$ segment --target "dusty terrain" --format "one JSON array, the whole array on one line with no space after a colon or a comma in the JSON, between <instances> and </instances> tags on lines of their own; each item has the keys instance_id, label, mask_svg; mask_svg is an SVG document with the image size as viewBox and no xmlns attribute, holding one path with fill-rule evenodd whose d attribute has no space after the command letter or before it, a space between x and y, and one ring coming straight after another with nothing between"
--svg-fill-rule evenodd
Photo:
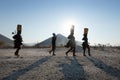
<instances>
[{"instance_id":1,"label":"dusty terrain","mask_svg":"<svg viewBox=\"0 0 120 80\"><path fill-rule=\"evenodd\" d=\"M120 50L116 49L110 49L102 50L96 49L98 50L92 49L91 48L91 52L92 56L88 56L88 54L85 58L82 54L82 52L77 52L76 55L78 56L74 57L73 58L72 53L67 54L70 56L65 56L65 51L66 53L67 49L61 48L57 49L56 54L56 56L53 56L48 53L49 49L50 48L40 49L35 49L31 48L29 49L22 49L20 52L21 57L20 58L16 58L13 53L14 53L15 49L0 49L0 80L120 80Z\"/></svg>"}]
</instances>

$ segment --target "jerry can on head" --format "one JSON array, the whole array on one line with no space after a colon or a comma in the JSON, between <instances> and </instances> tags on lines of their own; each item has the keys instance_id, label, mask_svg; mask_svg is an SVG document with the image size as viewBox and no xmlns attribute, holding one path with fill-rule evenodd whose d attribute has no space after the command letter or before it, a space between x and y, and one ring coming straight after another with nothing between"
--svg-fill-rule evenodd
<instances>
[{"instance_id":1,"label":"jerry can on head","mask_svg":"<svg viewBox=\"0 0 120 80\"><path fill-rule=\"evenodd\" d=\"M74 26L73 24L70 30L71 33L74 33Z\"/></svg>"},{"instance_id":2,"label":"jerry can on head","mask_svg":"<svg viewBox=\"0 0 120 80\"><path fill-rule=\"evenodd\" d=\"M84 34L88 34L88 28L84 28Z\"/></svg>"},{"instance_id":3,"label":"jerry can on head","mask_svg":"<svg viewBox=\"0 0 120 80\"><path fill-rule=\"evenodd\" d=\"M17 31L22 31L22 25L18 24L17 27Z\"/></svg>"}]
</instances>

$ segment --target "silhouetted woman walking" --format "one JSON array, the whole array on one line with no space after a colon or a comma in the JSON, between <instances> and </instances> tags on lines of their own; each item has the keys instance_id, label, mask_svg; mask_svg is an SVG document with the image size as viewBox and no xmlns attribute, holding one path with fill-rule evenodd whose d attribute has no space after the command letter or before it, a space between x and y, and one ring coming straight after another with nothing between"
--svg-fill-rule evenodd
<instances>
[{"instance_id":1,"label":"silhouetted woman walking","mask_svg":"<svg viewBox=\"0 0 120 80\"><path fill-rule=\"evenodd\" d=\"M88 28L84 28L84 32L82 40L84 41L82 45L83 47L83 56L87 56L85 55L86 47L88 50L88 55L91 56L90 52L90 48L88 42L87 34L88 32Z\"/></svg>"},{"instance_id":2,"label":"silhouetted woman walking","mask_svg":"<svg viewBox=\"0 0 120 80\"><path fill-rule=\"evenodd\" d=\"M69 40L66 46L65 44L65 47L70 47L70 49L65 53L68 57L68 53L71 51L73 51L73 56L77 56L75 54L76 44L74 34L74 25L72 25L72 27L70 31L70 35L68 37Z\"/></svg>"},{"instance_id":3,"label":"silhouetted woman walking","mask_svg":"<svg viewBox=\"0 0 120 80\"><path fill-rule=\"evenodd\" d=\"M52 42L52 49L49 51L50 55L52 51L54 56L55 55L56 43L56 38L57 38L55 33L53 33Z\"/></svg>"},{"instance_id":4,"label":"silhouetted woman walking","mask_svg":"<svg viewBox=\"0 0 120 80\"><path fill-rule=\"evenodd\" d=\"M14 48L17 48L14 54L15 54L15 56L19 57L19 53L18 55L20 49L21 49L22 42L21 31L22 25L17 25L17 34L13 36L14 42Z\"/></svg>"}]
</instances>

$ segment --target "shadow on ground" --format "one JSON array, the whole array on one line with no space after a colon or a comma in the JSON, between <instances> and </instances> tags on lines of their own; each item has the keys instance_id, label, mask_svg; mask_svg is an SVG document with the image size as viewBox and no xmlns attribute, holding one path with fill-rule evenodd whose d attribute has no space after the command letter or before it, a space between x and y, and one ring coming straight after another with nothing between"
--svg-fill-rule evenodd
<instances>
[{"instance_id":1,"label":"shadow on ground","mask_svg":"<svg viewBox=\"0 0 120 80\"><path fill-rule=\"evenodd\" d=\"M86 80L85 76L85 72L82 66L78 61L76 58L77 57L72 57L72 59L69 57L64 57L71 62L70 64L66 62L65 62L61 64L60 65L61 69L62 67L62 72L64 75L64 80Z\"/></svg>"},{"instance_id":2,"label":"shadow on ground","mask_svg":"<svg viewBox=\"0 0 120 80\"><path fill-rule=\"evenodd\" d=\"M38 66L43 64L44 62L49 61L47 60L51 58L52 57L47 57L47 56L37 61L30 65L25 68L19 70L15 72L4 78L1 80L17 80L20 76L25 74L27 72L33 69Z\"/></svg>"},{"instance_id":3,"label":"shadow on ground","mask_svg":"<svg viewBox=\"0 0 120 80\"><path fill-rule=\"evenodd\" d=\"M96 67L102 70L108 74L117 78L118 78L118 80L120 79L120 70L116 68L114 68L106 64L102 61L96 58L92 57L87 57L87 59L91 61Z\"/></svg>"}]
</instances>

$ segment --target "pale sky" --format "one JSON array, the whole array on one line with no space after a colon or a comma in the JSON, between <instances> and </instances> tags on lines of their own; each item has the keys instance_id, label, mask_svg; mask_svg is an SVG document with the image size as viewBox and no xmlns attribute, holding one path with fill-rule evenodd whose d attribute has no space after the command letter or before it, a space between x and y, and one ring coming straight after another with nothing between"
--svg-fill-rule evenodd
<instances>
[{"instance_id":1,"label":"pale sky","mask_svg":"<svg viewBox=\"0 0 120 80\"><path fill-rule=\"evenodd\" d=\"M111 43L109 44L116 45L120 45L120 0L0 0L0 34L2 34L6 36L11 39L13 35L11 33L16 30L17 24L21 24L23 26L22 35L24 43L35 43L40 42L50 37L51 37L53 32L57 34L59 34L59 33L67 37L69 34L71 25L75 25L75 33L74 35L77 41L82 41L83 33L84 28L87 27L89 28L88 37L88 39L91 45L99 43L104 44Z\"/></svg>"}]
</instances>

